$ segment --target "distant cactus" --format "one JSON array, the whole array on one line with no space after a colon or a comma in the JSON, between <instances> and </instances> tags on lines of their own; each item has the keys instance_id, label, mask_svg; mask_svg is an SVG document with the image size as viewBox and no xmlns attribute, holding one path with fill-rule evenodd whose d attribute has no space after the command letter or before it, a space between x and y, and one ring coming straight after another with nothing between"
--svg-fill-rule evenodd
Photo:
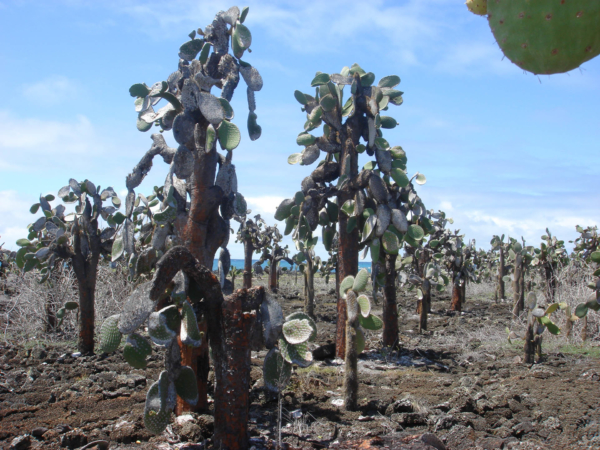
<instances>
[{"instance_id":1,"label":"distant cactus","mask_svg":"<svg viewBox=\"0 0 600 450\"><path fill-rule=\"evenodd\" d=\"M550 74L568 72L600 54L600 4L596 0L546 1L518 0L467 0L466 4L470 11L479 15L487 15L490 27L499 46L505 55L515 64L524 70L537 74Z\"/></svg>"},{"instance_id":2,"label":"distant cactus","mask_svg":"<svg viewBox=\"0 0 600 450\"><path fill-rule=\"evenodd\" d=\"M506 254L509 248L509 244L504 242L504 234L501 236L494 235L490 243L492 247L492 252L497 252L498 256L497 262L498 270L497 281L496 298L500 300L504 299L506 295L505 292L505 283L504 278L507 274L507 270L505 262Z\"/></svg>"},{"instance_id":3,"label":"distant cactus","mask_svg":"<svg viewBox=\"0 0 600 450\"><path fill-rule=\"evenodd\" d=\"M549 229L546 227L546 234L541 237L543 241L539 248L534 248L535 256L531 263L532 266L539 267L542 277L545 281L545 295L548 302L553 303L557 286L557 278L559 269L569 263L569 258L563 241L558 239L550 233Z\"/></svg>"},{"instance_id":4,"label":"distant cactus","mask_svg":"<svg viewBox=\"0 0 600 450\"><path fill-rule=\"evenodd\" d=\"M66 204L76 203L74 212L65 215L65 206L60 204L53 208L50 203L57 198L53 195L40 196L39 201L30 208L30 213L35 214L40 210L43 214L29 228L29 237L17 240L18 250L15 259L17 266L26 272L37 269L41 276L40 282L46 281L59 261L68 261L75 272L79 291L79 303L69 302L56 312L56 318L60 320L60 325L67 311L79 308L79 330L78 349L83 353L94 353L94 344L95 292L97 268L101 256L108 257L112 250L115 235L122 226L125 216L117 210L122 203L111 186L103 190L87 179L79 182L72 178L67 185L59 190L57 196ZM102 229L99 223L101 217L109 225ZM104 204L110 199L111 205Z\"/></svg>"},{"instance_id":5,"label":"distant cactus","mask_svg":"<svg viewBox=\"0 0 600 450\"><path fill-rule=\"evenodd\" d=\"M240 216L240 226L237 235L236 242L241 242L244 246L244 287L249 289L252 285L252 270L253 266L252 259L252 255L266 249L272 245L274 238L276 241L278 232L276 227L267 226L266 222L258 214L254 216L254 220L246 218L251 211L247 210L246 214ZM255 268L260 267L258 275L262 274L262 265L263 259L259 262L254 263ZM265 255L267 259L269 255Z\"/></svg>"}]
</instances>

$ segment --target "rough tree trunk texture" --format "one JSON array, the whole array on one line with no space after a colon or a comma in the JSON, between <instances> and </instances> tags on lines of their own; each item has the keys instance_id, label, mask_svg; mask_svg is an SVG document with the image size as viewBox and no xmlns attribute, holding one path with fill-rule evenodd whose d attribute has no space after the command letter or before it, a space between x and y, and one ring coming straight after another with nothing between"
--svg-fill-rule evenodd
<instances>
[{"instance_id":1,"label":"rough tree trunk texture","mask_svg":"<svg viewBox=\"0 0 600 450\"><path fill-rule=\"evenodd\" d=\"M461 296L461 306L465 304L466 302L466 291L468 280L466 277L463 281L463 283L461 286L460 294Z\"/></svg>"},{"instance_id":2,"label":"rough tree trunk texture","mask_svg":"<svg viewBox=\"0 0 600 450\"><path fill-rule=\"evenodd\" d=\"M256 318L256 311L264 299L265 294L262 286L248 290L242 289L224 299L218 279L210 270L200 264L186 248L179 246L168 251L158 263L150 295L151 300L159 298L179 270L184 270L190 281L190 296L206 318L207 334L213 354L215 381L215 394L214 431L213 440L215 448L234 450L246 450L248 446L248 403L250 375L250 357L249 332Z\"/></svg>"},{"instance_id":3,"label":"rough tree trunk texture","mask_svg":"<svg viewBox=\"0 0 600 450\"><path fill-rule=\"evenodd\" d=\"M461 286L460 286L453 282L452 297L450 309L452 311L462 312L462 290Z\"/></svg>"},{"instance_id":4,"label":"rough tree trunk texture","mask_svg":"<svg viewBox=\"0 0 600 450\"><path fill-rule=\"evenodd\" d=\"M249 239L245 239L244 242L244 264L243 283L243 287L247 289L251 288L252 284L252 256L254 251L254 247Z\"/></svg>"},{"instance_id":5,"label":"rough tree trunk texture","mask_svg":"<svg viewBox=\"0 0 600 450\"><path fill-rule=\"evenodd\" d=\"M341 206L348 200L354 198L353 193L342 192L338 195L337 204L340 206L338 215L339 237L338 264L340 282L346 277L350 275L354 276L358 273L359 261L359 237L358 228L356 227L350 232L347 231L347 225L349 217L342 211ZM337 314L336 345L336 356L339 358L344 358L346 353L345 349L346 325L347 314L346 311L346 301L342 299L338 289ZM343 138L340 164L342 168L349 164L351 177L358 173L358 159L352 138L348 136L342 136L345 133L340 133ZM358 138L354 142L358 142Z\"/></svg>"},{"instance_id":6,"label":"rough tree trunk texture","mask_svg":"<svg viewBox=\"0 0 600 450\"><path fill-rule=\"evenodd\" d=\"M55 331L57 325L55 312L52 303L48 300L45 305L45 313L46 317L45 330L47 332L51 332Z\"/></svg>"},{"instance_id":7,"label":"rough tree trunk texture","mask_svg":"<svg viewBox=\"0 0 600 450\"><path fill-rule=\"evenodd\" d=\"M503 279L504 274L505 270L504 251L501 245L500 247L499 254L498 277L497 276L498 283L498 287L497 291L499 300L505 299L505 283Z\"/></svg>"},{"instance_id":8,"label":"rough tree trunk texture","mask_svg":"<svg viewBox=\"0 0 600 450\"><path fill-rule=\"evenodd\" d=\"M431 299L431 283L426 279L425 279L422 286L423 290L423 299L421 300L422 306L420 313L419 332L421 333L427 329L428 311L430 311Z\"/></svg>"},{"instance_id":9,"label":"rough tree trunk texture","mask_svg":"<svg viewBox=\"0 0 600 450\"><path fill-rule=\"evenodd\" d=\"M345 361L344 384L344 408L348 411L355 411L358 405L357 401L358 393L358 374L357 363L358 357L356 349L356 328L357 316L352 320L347 320L346 323L345 335L346 339L345 346Z\"/></svg>"},{"instance_id":10,"label":"rough tree trunk texture","mask_svg":"<svg viewBox=\"0 0 600 450\"><path fill-rule=\"evenodd\" d=\"M524 354L524 358L525 358L524 362L527 364L534 364L534 359L536 347L536 342L534 339L534 334L533 325L529 324L525 335Z\"/></svg>"},{"instance_id":11,"label":"rough tree trunk texture","mask_svg":"<svg viewBox=\"0 0 600 450\"><path fill-rule=\"evenodd\" d=\"M383 314L383 347L394 347L398 342L399 331L398 324L398 311L396 299L396 285L395 287L396 276L395 263L398 256L387 254L385 258L385 284L384 291Z\"/></svg>"},{"instance_id":12,"label":"rough tree trunk texture","mask_svg":"<svg viewBox=\"0 0 600 450\"><path fill-rule=\"evenodd\" d=\"M307 257L305 272L306 270L306 294L305 299L304 312L312 318L314 319L314 281L313 264L312 257Z\"/></svg>"},{"instance_id":13,"label":"rough tree trunk texture","mask_svg":"<svg viewBox=\"0 0 600 450\"><path fill-rule=\"evenodd\" d=\"M272 292L276 293L278 289L277 290L278 284L277 270L278 268L278 262L273 258L270 263L269 272L269 290Z\"/></svg>"},{"instance_id":14,"label":"rough tree trunk texture","mask_svg":"<svg viewBox=\"0 0 600 450\"><path fill-rule=\"evenodd\" d=\"M546 298L548 303L553 303L556 289L556 278L554 274L554 268L551 264L547 263L544 268L545 277L546 281Z\"/></svg>"},{"instance_id":15,"label":"rough tree trunk texture","mask_svg":"<svg viewBox=\"0 0 600 450\"><path fill-rule=\"evenodd\" d=\"M513 315L517 316L523 311L524 307L524 297L523 274L523 258L521 254L517 254L515 260L514 269L513 292L514 290L513 303Z\"/></svg>"},{"instance_id":16,"label":"rough tree trunk texture","mask_svg":"<svg viewBox=\"0 0 600 450\"><path fill-rule=\"evenodd\" d=\"M94 354L94 333L95 311L94 303L95 299L95 276L93 276L93 283L89 279L79 281L79 329L78 350L83 354Z\"/></svg>"}]
</instances>

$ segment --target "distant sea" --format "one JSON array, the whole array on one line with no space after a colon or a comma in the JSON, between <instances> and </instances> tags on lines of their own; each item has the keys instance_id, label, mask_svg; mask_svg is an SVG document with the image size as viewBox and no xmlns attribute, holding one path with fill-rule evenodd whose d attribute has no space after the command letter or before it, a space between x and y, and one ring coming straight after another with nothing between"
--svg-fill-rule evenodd
<instances>
[{"instance_id":1,"label":"distant sea","mask_svg":"<svg viewBox=\"0 0 600 450\"><path fill-rule=\"evenodd\" d=\"M239 269L243 269L244 265L244 259L231 259L231 265L232 265ZM359 261L359 269L366 268L370 273L371 269L371 262L363 262ZM280 263L280 267L289 269L291 267L287 262L283 261ZM216 271L218 268L218 259L215 259L213 263L213 271ZM269 265L266 261L265 263L261 264L263 268ZM257 260L253 260L253 264L258 261Z\"/></svg>"}]
</instances>

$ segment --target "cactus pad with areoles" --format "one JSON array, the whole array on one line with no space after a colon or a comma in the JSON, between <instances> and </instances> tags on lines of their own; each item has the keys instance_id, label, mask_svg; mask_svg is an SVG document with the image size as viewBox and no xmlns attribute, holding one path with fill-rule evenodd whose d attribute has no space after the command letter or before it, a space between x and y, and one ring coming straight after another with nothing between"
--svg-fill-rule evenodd
<instances>
[{"instance_id":1,"label":"cactus pad with areoles","mask_svg":"<svg viewBox=\"0 0 600 450\"><path fill-rule=\"evenodd\" d=\"M100 331L100 351L104 353L110 353L116 350L119 346L121 342L122 338L122 334L120 333L118 328L119 314L117 314L107 318L102 325Z\"/></svg>"},{"instance_id":2,"label":"cactus pad with areoles","mask_svg":"<svg viewBox=\"0 0 600 450\"><path fill-rule=\"evenodd\" d=\"M507 57L519 67L535 74L550 74L567 72L600 54L600 3L596 0L549 0L545 1L535 0L493 0L488 2L487 8L489 25L499 46Z\"/></svg>"},{"instance_id":3,"label":"cactus pad with areoles","mask_svg":"<svg viewBox=\"0 0 600 450\"><path fill-rule=\"evenodd\" d=\"M138 369L145 368L147 364L146 357L150 355L152 351L151 344L143 337L135 333L133 333L128 336L123 352L125 360L133 367Z\"/></svg>"}]
</instances>

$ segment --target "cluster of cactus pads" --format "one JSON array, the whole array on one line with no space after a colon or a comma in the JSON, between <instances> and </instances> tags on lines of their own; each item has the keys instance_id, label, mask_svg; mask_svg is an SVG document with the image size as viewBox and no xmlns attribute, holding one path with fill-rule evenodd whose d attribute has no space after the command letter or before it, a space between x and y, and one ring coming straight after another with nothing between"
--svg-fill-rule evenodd
<instances>
[{"instance_id":1,"label":"cluster of cactus pads","mask_svg":"<svg viewBox=\"0 0 600 450\"><path fill-rule=\"evenodd\" d=\"M134 368L141 369L146 367L148 358L152 352L150 340L135 331L147 321L149 338L156 345L166 348L166 368L148 391L144 415L144 422L147 429L154 433L161 433L170 421L170 416L176 404L177 394L188 403L194 405L198 399L196 376L190 367L181 365L181 358L177 338L179 336L183 344L197 347L201 345L204 335L199 331L197 318L192 306L181 290L184 282L181 275L171 297L176 303L154 312L157 302L150 301L148 296L150 283L140 285L129 298L122 313L111 316L105 320L100 331L100 351L107 353L113 352L118 349L125 335L127 336L123 350L123 357Z\"/></svg>"},{"instance_id":2,"label":"cluster of cactus pads","mask_svg":"<svg viewBox=\"0 0 600 450\"><path fill-rule=\"evenodd\" d=\"M350 276L345 277L340 284L340 293L345 300L347 306L348 322L357 323L356 327L356 354L360 354L365 349L365 336L362 328L374 331L379 330L383 327L383 323L381 319L371 313L371 301L369 297L364 294L370 281L370 276L368 270L363 268L358 273L356 277Z\"/></svg>"},{"instance_id":3,"label":"cluster of cactus pads","mask_svg":"<svg viewBox=\"0 0 600 450\"><path fill-rule=\"evenodd\" d=\"M488 22L496 40L505 55L519 67L535 74L550 74L567 72L600 54L600 3L596 0L550 0L546 1L536 0L467 0L466 4L470 11L479 15L488 15Z\"/></svg>"},{"instance_id":4,"label":"cluster of cactus pads","mask_svg":"<svg viewBox=\"0 0 600 450\"><path fill-rule=\"evenodd\" d=\"M314 341L317 335L317 329L316 324L313 319L303 312L295 312L285 318L285 322L282 323L280 335L277 339L277 347L273 346L265 357L263 368L264 382L266 387L270 390L278 393L286 387L290 379L292 366L294 364L304 368L309 366L313 363L312 353L308 347L308 343Z\"/></svg>"}]
</instances>

